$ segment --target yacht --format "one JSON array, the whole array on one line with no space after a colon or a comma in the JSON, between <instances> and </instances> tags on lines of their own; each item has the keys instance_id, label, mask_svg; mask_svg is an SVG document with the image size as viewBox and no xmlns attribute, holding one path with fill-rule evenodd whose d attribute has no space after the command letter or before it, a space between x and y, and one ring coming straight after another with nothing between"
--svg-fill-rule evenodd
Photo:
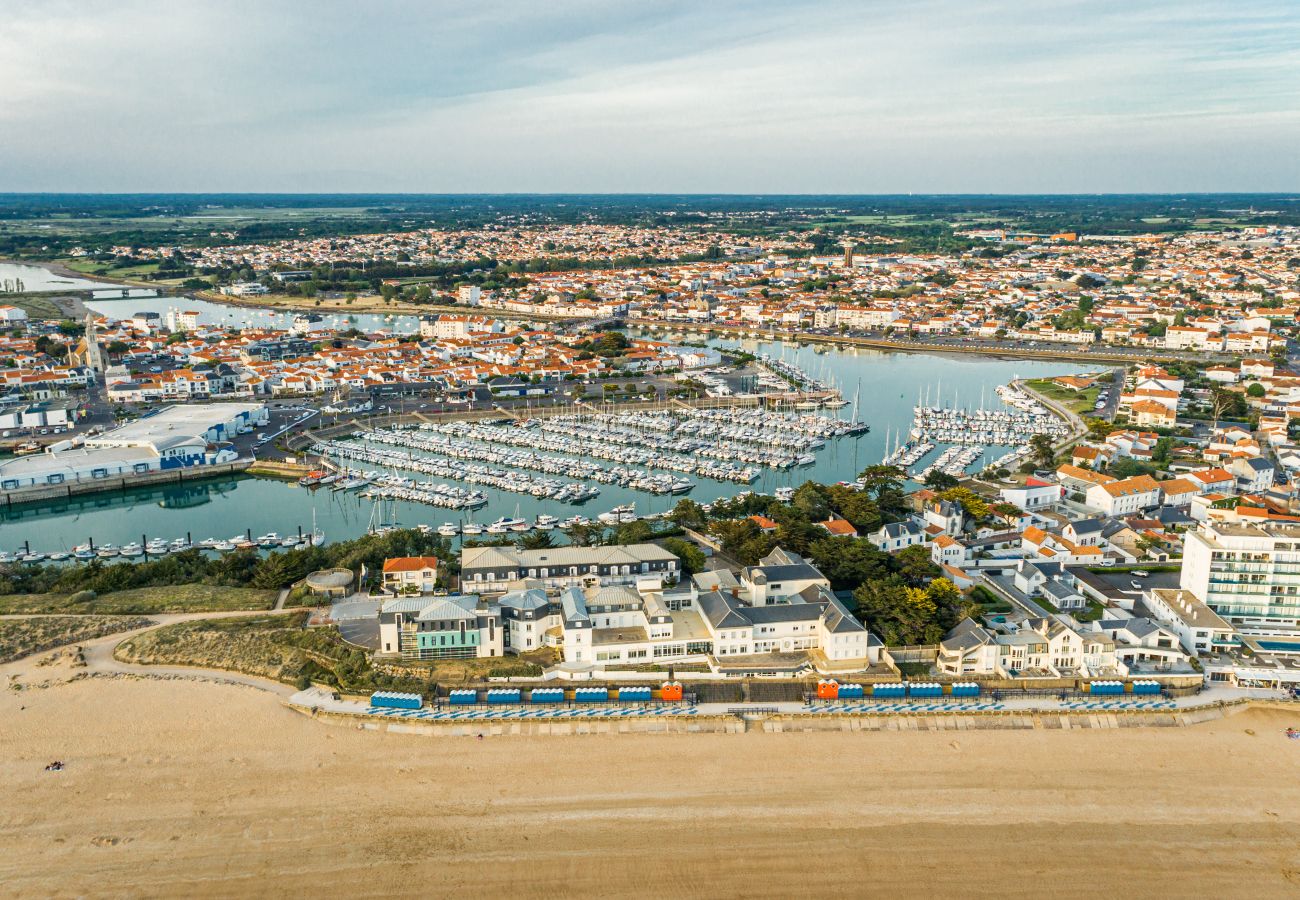
<instances>
[{"instance_id":1,"label":"yacht","mask_svg":"<svg viewBox=\"0 0 1300 900\"><path fill-rule=\"evenodd\" d=\"M786 503L790 502L793 498L796 489L789 487L776 488L774 494L777 500Z\"/></svg>"},{"instance_id":2,"label":"yacht","mask_svg":"<svg viewBox=\"0 0 1300 900\"><path fill-rule=\"evenodd\" d=\"M466 522L461 527L461 532L463 536L477 536L483 534L484 530L484 526L473 522Z\"/></svg>"},{"instance_id":3,"label":"yacht","mask_svg":"<svg viewBox=\"0 0 1300 900\"><path fill-rule=\"evenodd\" d=\"M229 552L235 550L237 545L232 541L224 541L218 540L211 544L211 549L221 552Z\"/></svg>"},{"instance_id":4,"label":"yacht","mask_svg":"<svg viewBox=\"0 0 1300 900\"><path fill-rule=\"evenodd\" d=\"M96 552L91 550L87 547L83 547L74 551L73 555L76 559L84 561L93 559L97 556Z\"/></svg>"},{"instance_id":5,"label":"yacht","mask_svg":"<svg viewBox=\"0 0 1300 900\"><path fill-rule=\"evenodd\" d=\"M47 558L51 561L59 562L69 559L70 555L69 553L61 551L50 552Z\"/></svg>"},{"instance_id":6,"label":"yacht","mask_svg":"<svg viewBox=\"0 0 1300 900\"><path fill-rule=\"evenodd\" d=\"M140 544L133 542L123 546L119 552L122 557L134 558L143 555L144 551Z\"/></svg>"},{"instance_id":7,"label":"yacht","mask_svg":"<svg viewBox=\"0 0 1300 900\"><path fill-rule=\"evenodd\" d=\"M455 523L448 522L442 524L437 530L438 534L447 537L454 537L461 531Z\"/></svg>"},{"instance_id":8,"label":"yacht","mask_svg":"<svg viewBox=\"0 0 1300 900\"><path fill-rule=\"evenodd\" d=\"M279 535L275 532L271 532L259 537L256 542L259 547L269 549L280 545L281 540Z\"/></svg>"},{"instance_id":9,"label":"yacht","mask_svg":"<svg viewBox=\"0 0 1300 900\"><path fill-rule=\"evenodd\" d=\"M118 548L111 544L104 544L95 553L101 558L110 558L118 556L119 552Z\"/></svg>"},{"instance_id":10,"label":"yacht","mask_svg":"<svg viewBox=\"0 0 1300 900\"><path fill-rule=\"evenodd\" d=\"M547 514L537 515L534 527L540 530L550 530L556 527L559 522L558 518L552 515Z\"/></svg>"}]
</instances>

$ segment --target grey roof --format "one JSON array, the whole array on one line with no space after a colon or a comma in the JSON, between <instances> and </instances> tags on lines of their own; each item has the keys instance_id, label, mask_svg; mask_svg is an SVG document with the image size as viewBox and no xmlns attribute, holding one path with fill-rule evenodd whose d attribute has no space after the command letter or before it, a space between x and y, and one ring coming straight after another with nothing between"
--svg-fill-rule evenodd
<instances>
[{"instance_id":1,"label":"grey roof","mask_svg":"<svg viewBox=\"0 0 1300 900\"><path fill-rule=\"evenodd\" d=\"M521 610L533 610L546 608L549 604L549 598L544 590L536 588L507 592L501 596L498 601L501 606Z\"/></svg>"},{"instance_id":2,"label":"grey roof","mask_svg":"<svg viewBox=\"0 0 1300 900\"><path fill-rule=\"evenodd\" d=\"M604 565L638 565L644 562L675 561L678 557L663 548L653 544L632 544L621 546L593 547L577 547L569 546L536 550L523 550L507 547L485 547L465 548L462 552L462 569L473 569L507 567L529 568Z\"/></svg>"},{"instance_id":3,"label":"grey roof","mask_svg":"<svg viewBox=\"0 0 1300 900\"><path fill-rule=\"evenodd\" d=\"M785 565L757 566L746 567L743 571L745 580L752 583L757 581L760 576L768 582L778 582L790 580L821 580L825 578L820 571L808 563L800 562L799 564Z\"/></svg>"},{"instance_id":4,"label":"grey roof","mask_svg":"<svg viewBox=\"0 0 1300 900\"><path fill-rule=\"evenodd\" d=\"M993 642L993 634L970 617L967 617L951 629L941 642L941 646L947 650L957 652L964 652Z\"/></svg>"},{"instance_id":5,"label":"grey roof","mask_svg":"<svg viewBox=\"0 0 1300 900\"><path fill-rule=\"evenodd\" d=\"M444 597L435 598L421 609L415 619L422 621L446 620L462 618L476 618L475 614L478 604L478 597L474 595L453 595Z\"/></svg>"},{"instance_id":6,"label":"grey roof","mask_svg":"<svg viewBox=\"0 0 1300 900\"><path fill-rule=\"evenodd\" d=\"M1084 519L1071 522L1070 526L1075 533L1080 535L1097 533L1103 530L1103 522L1099 519L1094 518L1090 519Z\"/></svg>"},{"instance_id":7,"label":"grey roof","mask_svg":"<svg viewBox=\"0 0 1300 900\"><path fill-rule=\"evenodd\" d=\"M727 569L699 572L691 577L698 590L705 591L723 589L738 588L740 583L733 573Z\"/></svg>"},{"instance_id":8,"label":"grey roof","mask_svg":"<svg viewBox=\"0 0 1300 900\"><path fill-rule=\"evenodd\" d=\"M561 593L560 598L566 624L574 625L585 624L590 625L591 621L586 606L582 591L576 587L570 587Z\"/></svg>"},{"instance_id":9,"label":"grey roof","mask_svg":"<svg viewBox=\"0 0 1300 900\"><path fill-rule=\"evenodd\" d=\"M1071 599L1080 596L1079 592L1062 582L1058 581L1048 581L1042 585L1040 589L1042 593L1050 598L1059 599Z\"/></svg>"},{"instance_id":10,"label":"grey roof","mask_svg":"<svg viewBox=\"0 0 1300 900\"><path fill-rule=\"evenodd\" d=\"M915 535L920 534L922 530L917 523L909 519L905 521L892 523L887 523L882 526L881 530L884 534L884 539L894 539L908 535Z\"/></svg>"},{"instance_id":11,"label":"grey roof","mask_svg":"<svg viewBox=\"0 0 1300 900\"><path fill-rule=\"evenodd\" d=\"M743 611L743 606L736 600L728 595L713 591L700 594L696 601L702 614L715 629L745 627L753 624Z\"/></svg>"}]
</instances>

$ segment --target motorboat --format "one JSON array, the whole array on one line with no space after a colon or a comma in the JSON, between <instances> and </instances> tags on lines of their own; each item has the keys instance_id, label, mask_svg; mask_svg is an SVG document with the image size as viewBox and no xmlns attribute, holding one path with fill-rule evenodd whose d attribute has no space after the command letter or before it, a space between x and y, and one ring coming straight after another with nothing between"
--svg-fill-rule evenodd
<instances>
[{"instance_id":1,"label":"motorboat","mask_svg":"<svg viewBox=\"0 0 1300 900\"><path fill-rule=\"evenodd\" d=\"M448 522L442 524L437 530L438 534L445 537L454 537L458 535L460 531L459 527L454 523Z\"/></svg>"},{"instance_id":2,"label":"motorboat","mask_svg":"<svg viewBox=\"0 0 1300 900\"><path fill-rule=\"evenodd\" d=\"M484 526L477 523L467 522L461 526L461 534L464 536L478 536L484 533Z\"/></svg>"}]
</instances>

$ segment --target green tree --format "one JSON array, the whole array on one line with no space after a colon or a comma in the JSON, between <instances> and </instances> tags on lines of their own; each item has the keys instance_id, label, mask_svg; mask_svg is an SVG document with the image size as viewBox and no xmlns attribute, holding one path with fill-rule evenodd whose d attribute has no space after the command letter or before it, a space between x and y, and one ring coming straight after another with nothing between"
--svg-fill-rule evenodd
<instances>
[{"instance_id":1,"label":"green tree","mask_svg":"<svg viewBox=\"0 0 1300 900\"><path fill-rule=\"evenodd\" d=\"M875 502L883 519L887 521L896 521L907 513L907 501L902 487L905 474L898 466L874 465L868 467L861 472L859 477L863 484L863 493Z\"/></svg>"},{"instance_id":2,"label":"green tree","mask_svg":"<svg viewBox=\"0 0 1300 900\"><path fill-rule=\"evenodd\" d=\"M988 503L968 488L962 487L953 487L937 494L940 499L956 503L961 506L966 515L974 520L982 519L988 515L989 511Z\"/></svg>"},{"instance_id":3,"label":"green tree","mask_svg":"<svg viewBox=\"0 0 1300 900\"><path fill-rule=\"evenodd\" d=\"M683 574L687 576L704 571L707 561L703 553L694 543L678 538L668 538L663 541L663 547L681 560Z\"/></svg>"},{"instance_id":4,"label":"green tree","mask_svg":"<svg viewBox=\"0 0 1300 900\"><path fill-rule=\"evenodd\" d=\"M926 474L924 481L924 485L937 491L957 487L959 483L959 479L945 472L935 469L933 469Z\"/></svg>"},{"instance_id":5,"label":"green tree","mask_svg":"<svg viewBox=\"0 0 1300 900\"><path fill-rule=\"evenodd\" d=\"M1055 457L1055 452L1051 438L1045 434L1034 434L1029 441L1034 461L1044 468L1050 468L1053 464Z\"/></svg>"},{"instance_id":6,"label":"green tree","mask_svg":"<svg viewBox=\"0 0 1300 900\"><path fill-rule=\"evenodd\" d=\"M700 504L687 498L683 498L677 502L669 516L670 520L679 526L688 528L697 529L703 527L707 520L707 516Z\"/></svg>"},{"instance_id":7,"label":"green tree","mask_svg":"<svg viewBox=\"0 0 1300 900\"><path fill-rule=\"evenodd\" d=\"M831 582L833 588L837 590L853 589L868 581L886 578L889 574L891 558L868 541L849 537L835 537L825 536L811 544L808 551L808 558Z\"/></svg>"},{"instance_id":8,"label":"green tree","mask_svg":"<svg viewBox=\"0 0 1300 900\"><path fill-rule=\"evenodd\" d=\"M517 542L520 548L526 550L532 550L547 549L555 546L550 532L546 531L535 531L524 535Z\"/></svg>"},{"instance_id":9,"label":"green tree","mask_svg":"<svg viewBox=\"0 0 1300 900\"><path fill-rule=\"evenodd\" d=\"M1246 389L1246 395L1252 398L1263 398L1266 394L1266 390L1262 384L1258 382L1253 382Z\"/></svg>"},{"instance_id":10,"label":"green tree","mask_svg":"<svg viewBox=\"0 0 1300 900\"><path fill-rule=\"evenodd\" d=\"M931 558L929 549L923 545L912 545L892 555L892 569L908 584L914 586L923 585L939 575L941 571Z\"/></svg>"}]
</instances>

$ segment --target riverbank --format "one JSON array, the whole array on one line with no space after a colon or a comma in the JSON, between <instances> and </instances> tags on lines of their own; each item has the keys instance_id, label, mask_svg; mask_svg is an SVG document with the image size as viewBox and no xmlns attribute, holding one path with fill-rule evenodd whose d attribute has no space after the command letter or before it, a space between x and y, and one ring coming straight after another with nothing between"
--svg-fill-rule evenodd
<instances>
[{"instance_id":1,"label":"riverbank","mask_svg":"<svg viewBox=\"0 0 1300 900\"><path fill-rule=\"evenodd\" d=\"M0 816L11 851L0 860L0 879L16 895L104 894L225 896L309 891L324 896L444 894L469 888L483 894L643 896L648 883L664 896L786 896L818 889L841 893L1041 893L1046 883L1054 896L1166 894L1176 889L1271 896L1295 889L1294 837L1300 824L1300 786L1276 774L1293 766L1296 746L1280 733L1297 717L1261 709L1186 728L773 734L588 736L580 744L558 737L487 738L429 744L409 736L324 728L250 689L180 680L92 679L0 696L0 751L8 762L0 774ZM790 760L867 759L863 766L788 765ZM990 772L997 770L1005 786L990 807ZM528 778L511 778L522 758L530 761ZM42 771L55 758L66 764L60 773ZM735 772L745 772L745 790L736 790Z\"/></svg>"}]
</instances>

